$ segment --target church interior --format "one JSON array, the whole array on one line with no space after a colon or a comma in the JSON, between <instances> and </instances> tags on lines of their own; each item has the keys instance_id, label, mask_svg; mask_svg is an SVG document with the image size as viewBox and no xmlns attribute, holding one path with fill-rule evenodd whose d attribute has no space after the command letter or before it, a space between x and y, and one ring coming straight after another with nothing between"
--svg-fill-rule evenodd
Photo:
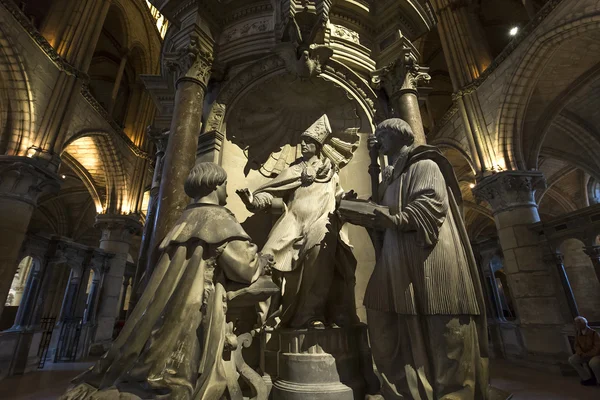
<instances>
[{"instance_id":1,"label":"church interior","mask_svg":"<svg viewBox=\"0 0 600 400\"><path fill-rule=\"evenodd\" d=\"M334 162L340 186L366 201L373 196L372 154L368 143L380 122L399 117L410 125L417 143L434 147L450 162L460 188L462 218L478 269L478 281L484 291L491 383L518 399L599 399L600 389L583 376L572 365L572 356L579 354L577 316L585 317L587 333L600 330L600 6L598 0L0 0L0 399L55 399L67 390L70 380L95 363L111 346L142 297L159 258L159 247L190 201L183 189L188 172L196 163L216 163L227 173L228 208L260 249L280 214L252 213L235 191L265 185L302 155L301 134L322 115L327 114L333 134L321 150ZM360 322L369 325L364 294L378 256L364 227L348 224L342 228L356 260L354 306ZM249 347L246 361L252 368L265 360ZM240 326L248 323L242 315L235 317Z\"/></svg>"}]
</instances>

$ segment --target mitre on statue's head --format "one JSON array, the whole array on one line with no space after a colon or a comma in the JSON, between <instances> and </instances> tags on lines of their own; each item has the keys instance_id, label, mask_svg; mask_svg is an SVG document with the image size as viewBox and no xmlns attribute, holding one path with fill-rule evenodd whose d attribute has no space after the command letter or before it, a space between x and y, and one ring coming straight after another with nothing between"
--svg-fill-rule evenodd
<instances>
[{"instance_id":1,"label":"mitre on statue's head","mask_svg":"<svg viewBox=\"0 0 600 400\"><path fill-rule=\"evenodd\" d=\"M323 145L328 137L332 132L329 120L326 114L323 114L320 118L311 125L306 131L301 134L301 138L308 137L314 140Z\"/></svg>"}]
</instances>

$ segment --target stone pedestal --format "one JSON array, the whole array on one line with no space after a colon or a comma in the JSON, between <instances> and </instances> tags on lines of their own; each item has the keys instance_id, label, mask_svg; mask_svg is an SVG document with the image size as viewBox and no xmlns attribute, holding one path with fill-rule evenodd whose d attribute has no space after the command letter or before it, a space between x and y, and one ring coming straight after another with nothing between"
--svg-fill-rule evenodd
<instances>
[{"instance_id":1,"label":"stone pedestal","mask_svg":"<svg viewBox=\"0 0 600 400\"><path fill-rule=\"evenodd\" d=\"M266 334L264 345L264 370L267 375L265 380L273 382L271 393L272 400L315 400L328 399L343 400L362 399L368 391L372 392L373 379L377 379L373 373L370 355L368 351L361 350L366 343L366 324L350 328L300 329L280 329Z\"/></svg>"}]
</instances>

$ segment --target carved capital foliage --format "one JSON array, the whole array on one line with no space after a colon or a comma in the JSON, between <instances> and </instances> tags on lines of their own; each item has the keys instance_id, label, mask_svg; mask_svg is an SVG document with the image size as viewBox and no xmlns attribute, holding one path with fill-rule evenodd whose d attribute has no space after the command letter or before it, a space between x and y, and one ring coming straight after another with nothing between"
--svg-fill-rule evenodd
<instances>
[{"instance_id":1,"label":"carved capital foliage","mask_svg":"<svg viewBox=\"0 0 600 400\"><path fill-rule=\"evenodd\" d=\"M410 91L416 93L419 85L430 81L431 77L428 73L429 68L421 66L407 53L405 56L391 63L386 67L372 73L372 84L378 88L382 87L390 98L398 96Z\"/></svg>"},{"instance_id":2,"label":"carved capital foliage","mask_svg":"<svg viewBox=\"0 0 600 400\"><path fill-rule=\"evenodd\" d=\"M62 182L59 176L54 173L43 168L36 160L24 157L0 156L0 197L9 198L27 203L35 206L39 197L43 194L58 191Z\"/></svg>"},{"instance_id":3,"label":"carved capital foliage","mask_svg":"<svg viewBox=\"0 0 600 400\"><path fill-rule=\"evenodd\" d=\"M133 235L141 233L142 226L138 215L99 214L96 218L95 224L94 226L102 230L102 234L101 241L120 241L129 243Z\"/></svg>"},{"instance_id":4,"label":"carved capital foliage","mask_svg":"<svg viewBox=\"0 0 600 400\"><path fill-rule=\"evenodd\" d=\"M174 72L177 80L186 79L191 79L196 81L206 87L211 74L213 59L211 49L205 48L201 45L200 37L193 33L190 37L188 45L173 53L165 54L166 66Z\"/></svg>"},{"instance_id":5,"label":"carved capital foliage","mask_svg":"<svg viewBox=\"0 0 600 400\"><path fill-rule=\"evenodd\" d=\"M537 207L534 197L536 190L545 188L546 184L544 176L541 172L529 171L505 171L485 178L472 190L478 201L486 201L491 205L494 215L498 213L521 207Z\"/></svg>"}]
</instances>

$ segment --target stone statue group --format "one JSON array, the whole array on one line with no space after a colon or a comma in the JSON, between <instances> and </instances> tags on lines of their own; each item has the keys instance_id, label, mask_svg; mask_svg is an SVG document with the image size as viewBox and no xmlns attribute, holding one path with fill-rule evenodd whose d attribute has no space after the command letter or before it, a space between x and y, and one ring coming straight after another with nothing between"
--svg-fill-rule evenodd
<instances>
[{"instance_id":1,"label":"stone statue group","mask_svg":"<svg viewBox=\"0 0 600 400\"><path fill-rule=\"evenodd\" d=\"M376 203L362 202L363 214L355 220L343 207L356 201L355 192L341 189L337 166L320 152L331 130L325 114L301 135L302 157L266 184L253 191L243 189L236 191L248 209L255 212L278 206L282 211L261 252L226 206L228 174L214 163L199 163L190 171L184 190L193 200L160 246L162 255L144 292L117 339L103 357L90 369L75 379L63 399L266 399L261 374L246 364L241 354L241 337L227 313L235 307L256 306L258 324L252 335L264 335L266 331L343 329L358 324L354 295L355 269L360 267L341 228L345 222L365 225L371 231L378 256L365 296L370 348L382 386L366 396L387 399L503 399L507 397L489 385L487 331L483 296L477 269L460 213L461 194L451 165L434 146L416 146L411 128L404 120L390 119L379 124L368 145L387 157L389 164L383 171Z\"/></svg>"}]
</instances>

